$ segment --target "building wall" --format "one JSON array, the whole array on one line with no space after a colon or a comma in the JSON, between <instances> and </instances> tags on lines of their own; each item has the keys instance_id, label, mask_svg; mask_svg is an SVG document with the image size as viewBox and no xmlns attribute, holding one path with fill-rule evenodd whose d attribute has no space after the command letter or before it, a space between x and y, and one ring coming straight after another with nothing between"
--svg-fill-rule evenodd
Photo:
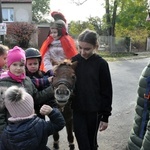
<instances>
[{"instance_id":1,"label":"building wall","mask_svg":"<svg viewBox=\"0 0 150 150\"><path fill-rule=\"evenodd\" d=\"M14 8L14 22L26 22L31 23L32 21L32 4L30 3L2 3L2 8Z\"/></svg>"}]
</instances>

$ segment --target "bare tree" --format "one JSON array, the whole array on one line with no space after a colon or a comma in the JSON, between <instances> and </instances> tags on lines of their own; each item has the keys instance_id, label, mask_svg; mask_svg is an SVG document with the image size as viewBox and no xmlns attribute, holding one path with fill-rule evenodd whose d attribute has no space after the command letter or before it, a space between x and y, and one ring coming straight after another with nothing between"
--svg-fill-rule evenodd
<instances>
[{"instance_id":1,"label":"bare tree","mask_svg":"<svg viewBox=\"0 0 150 150\"><path fill-rule=\"evenodd\" d=\"M115 28L116 20L117 14L116 16L117 12L117 11L119 0L109 1L111 0L105 0L105 9L106 15L105 13L106 23L106 33L108 36L112 35L110 36L115 36ZM70 1L78 6L80 6L89 0L72 0ZM113 6L110 5L111 2L111 5L113 1Z\"/></svg>"},{"instance_id":2,"label":"bare tree","mask_svg":"<svg viewBox=\"0 0 150 150\"><path fill-rule=\"evenodd\" d=\"M117 9L118 5L118 1L116 0L114 1L114 5L112 17L112 22L111 35L114 36L115 36L115 31L116 17Z\"/></svg>"},{"instance_id":3,"label":"bare tree","mask_svg":"<svg viewBox=\"0 0 150 150\"><path fill-rule=\"evenodd\" d=\"M106 17L107 31L107 35L110 35L115 36L115 28L116 20L116 16L118 5L118 0L114 0L113 5L113 7L111 7L112 11L111 9L112 14L111 12L110 14L110 4L109 0L106 0L105 3L106 13Z\"/></svg>"},{"instance_id":4,"label":"bare tree","mask_svg":"<svg viewBox=\"0 0 150 150\"><path fill-rule=\"evenodd\" d=\"M71 0L72 2L78 6L79 6L85 3L87 0L82 0L84 1L78 0Z\"/></svg>"},{"instance_id":5,"label":"bare tree","mask_svg":"<svg viewBox=\"0 0 150 150\"><path fill-rule=\"evenodd\" d=\"M106 8L105 6L106 10L106 18L107 30L107 34L110 35L111 35L111 24L110 13L109 9L110 11L109 6L109 0L106 0L105 3Z\"/></svg>"}]
</instances>

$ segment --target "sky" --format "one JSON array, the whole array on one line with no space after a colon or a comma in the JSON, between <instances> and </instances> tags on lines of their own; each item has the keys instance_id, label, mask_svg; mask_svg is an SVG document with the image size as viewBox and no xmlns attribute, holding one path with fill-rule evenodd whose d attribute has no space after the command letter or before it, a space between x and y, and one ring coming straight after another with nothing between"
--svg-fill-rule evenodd
<instances>
[{"instance_id":1,"label":"sky","mask_svg":"<svg viewBox=\"0 0 150 150\"><path fill-rule=\"evenodd\" d=\"M58 11L62 13L63 13L67 20L67 22L69 22L73 20L73 21L77 21L79 20L84 21L89 20L87 19L91 16L92 17L96 17L96 16L101 18L104 15L105 11L105 10L102 5L102 2L105 2L101 0L87 0L87 2L86 2L82 5L81 6L77 6L70 1L72 0L50 0L50 6L51 12L54 11ZM85 0L80 0L81 3L83 1ZM77 0L75 1L79 1L79 0Z\"/></svg>"}]
</instances>

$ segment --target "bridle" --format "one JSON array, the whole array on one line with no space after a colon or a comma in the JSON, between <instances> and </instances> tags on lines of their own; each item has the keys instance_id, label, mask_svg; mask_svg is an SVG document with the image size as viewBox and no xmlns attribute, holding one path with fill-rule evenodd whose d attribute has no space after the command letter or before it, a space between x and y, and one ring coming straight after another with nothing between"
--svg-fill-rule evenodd
<instances>
[{"instance_id":1,"label":"bridle","mask_svg":"<svg viewBox=\"0 0 150 150\"><path fill-rule=\"evenodd\" d=\"M62 84L66 86L70 91L71 93L73 90L75 85L73 84L72 86L67 80L64 79L57 81L54 85L52 81L53 88L58 88L58 86Z\"/></svg>"}]
</instances>

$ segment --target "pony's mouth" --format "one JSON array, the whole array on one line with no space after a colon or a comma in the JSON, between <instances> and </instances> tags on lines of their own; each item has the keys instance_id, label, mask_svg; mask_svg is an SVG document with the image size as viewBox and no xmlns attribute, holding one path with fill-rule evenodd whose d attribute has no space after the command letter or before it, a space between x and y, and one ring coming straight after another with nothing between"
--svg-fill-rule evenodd
<instances>
[{"instance_id":1,"label":"pony's mouth","mask_svg":"<svg viewBox=\"0 0 150 150\"><path fill-rule=\"evenodd\" d=\"M68 101L69 97L70 99L70 94L68 95L61 95L55 94L55 99L60 102L63 102Z\"/></svg>"},{"instance_id":2,"label":"pony's mouth","mask_svg":"<svg viewBox=\"0 0 150 150\"><path fill-rule=\"evenodd\" d=\"M67 104L68 100L67 99L65 100L60 100L56 99L56 103L60 106L65 106Z\"/></svg>"}]
</instances>

